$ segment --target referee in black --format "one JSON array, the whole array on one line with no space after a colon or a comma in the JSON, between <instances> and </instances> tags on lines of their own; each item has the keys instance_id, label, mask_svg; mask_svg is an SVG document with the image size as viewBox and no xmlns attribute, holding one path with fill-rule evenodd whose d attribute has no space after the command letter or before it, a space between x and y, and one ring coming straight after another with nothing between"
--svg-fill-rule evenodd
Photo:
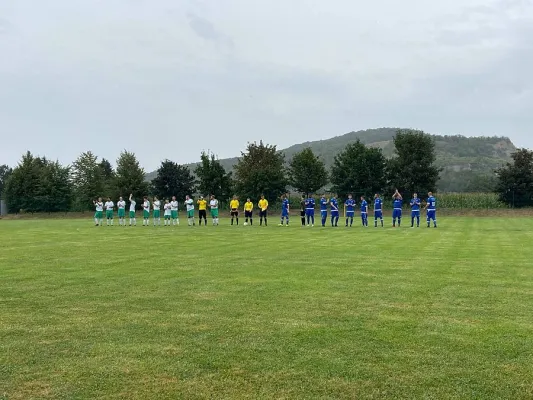
<instances>
[{"instance_id":1,"label":"referee in black","mask_svg":"<svg viewBox=\"0 0 533 400\"><path fill-rule=\"evenodd\" d=\"M306 219L305 215L306 211L305 196L303 195L302 194L300 204L301 208L300 210L301 222L302 226L305 226L306 224Z\"/></svg>"}]
</instances>

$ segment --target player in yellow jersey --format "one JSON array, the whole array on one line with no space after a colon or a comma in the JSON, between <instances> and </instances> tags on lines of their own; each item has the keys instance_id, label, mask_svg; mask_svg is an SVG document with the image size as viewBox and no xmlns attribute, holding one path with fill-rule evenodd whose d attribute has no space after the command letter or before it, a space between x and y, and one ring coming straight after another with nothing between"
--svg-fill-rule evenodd
<instances>
[{"instance_id":1,"label":"player in yellow jersey","mask_svg":"<svg viewBox=\"0 0 533 400\"><path fill-rule=\"evenodd\" d=\"M249 197L247 200L247 201L244 206L245 220L245 225L249 224L248 223L248 220L250 220L250 225L253 225L253 208L254 206Z\"/></svg>"},{"instance_id":2,"label":"player in yellow jersey","mask_svg":"<svg viewBox=\"0 0 533 400\"><path fill-rule=\"evenodd\" d=\"M200 196L199 200L197 201L199 213L199 226L201 226L202 218L204 221L204 225L207 225L207 221L206 217L207 213L207 202L204 198L203 196Z\"/></svg>"},{"instance_id":3,"label":"player in yellow jersey","mask_svg":"<svg viewBox=\"0 0 533 400\"><path fill-rule=\"evenodd\" d=\"M234 219L236 219L236 223L238 226L239 222L239 208L240 204L237 198L237 196L233 196L232 201L231 199L230 204L231 226L234 222Z\"/></svg>"},{"instance_id":4,"label":"player in yellow jersey","mask_svg":"<svg viewBox=\"0 0 533 400\"><path fill-rule=\"evenodd\" d=\"M261 198L258 203L258 206L260 210L260 227L263 223L263 218L266 226L267 226L267 216L268 204L268 200L266 200L264 195L262 195Z\"/></svg>"}]
</instances>

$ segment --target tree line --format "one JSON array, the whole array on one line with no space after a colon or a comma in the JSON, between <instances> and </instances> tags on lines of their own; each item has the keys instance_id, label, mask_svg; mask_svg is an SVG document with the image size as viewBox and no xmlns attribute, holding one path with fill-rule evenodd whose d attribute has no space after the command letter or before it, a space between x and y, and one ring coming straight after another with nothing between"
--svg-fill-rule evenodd
<instances>
[{"instance_id":1,"label":"tree line","mask_svg":"<svg viewBox=\"0 0 533 400\"><path fill-rule=\"evenodd\" d=\"M36 157L28 151L14 169L0 165L0 192L6 200L9 212L91 211L95 197L128 197L131 193L137 200L146 195L162 198L176 197L181 200L187 195L201 194L205 196L213 194L223 202L235 194L242 198L258 199L263 193L269 200L274 201L289 190L306 194L329 191L344 199L350 193L368 196L397 189L403 193L410 194L417 192L422 194L436 190L440 169L436 166L435 139L421 131L411 130L398 130L394 138L395 156L388 160L379 148L366 146L358 140L349 144L336 156L329 172L322 160L309 148L305 148L293 156L286 167L283 153L278 152L276 146L260 142L249 143L231 172L226 171L214 154L202 152L198 163L193 170L170 160L162 161L153 180L149 183L145 179L146 174L135 154L125 150L120 153L114 169L109 160L99 158L90 151L82 153L72 164L66 166L43 157ZM496 171L500 179L498 188L501 200L509 204L526 205L525 198L533 199L533 154L526 150L521 150L513 155L514 162Z\"/></svg>"}]
</instances>

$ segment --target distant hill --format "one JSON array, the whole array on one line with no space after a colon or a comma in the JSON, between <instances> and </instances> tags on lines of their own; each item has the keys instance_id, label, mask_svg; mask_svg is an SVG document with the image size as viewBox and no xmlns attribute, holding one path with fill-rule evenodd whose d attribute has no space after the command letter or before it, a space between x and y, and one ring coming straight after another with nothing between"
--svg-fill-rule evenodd
<instances>
[{"instance_id":1,"label":"distant hill","mask_svg":"<svg viewBox=\"0 0 533 400\"><path fill-rule=\"evenodd\" d=\"M510 160L510 155L517 149L508 137L479 137L447 136L431 135L435 138L438 166L443 168L438 190L443 191L455 191L459 192L485 189L478 187L480 180L490 186L494 179L494 170ZM394 146L392 140L398 128L381 128L349 133L328 139L298 144L279 151L284 152L287 163L295 154L308 146L323 159L328 169L332 165L335 155L342 151L348 143L352 143L358 139L363 143L367 145L381 148L387 158L394 155ZM232 170L238 159L238 157L220 160L227 171ZM152 172L146 176L148 180L152 180L156 173ZM192 164L188 166L193 170L196 164Z\"/></svg>"}]
</instances>

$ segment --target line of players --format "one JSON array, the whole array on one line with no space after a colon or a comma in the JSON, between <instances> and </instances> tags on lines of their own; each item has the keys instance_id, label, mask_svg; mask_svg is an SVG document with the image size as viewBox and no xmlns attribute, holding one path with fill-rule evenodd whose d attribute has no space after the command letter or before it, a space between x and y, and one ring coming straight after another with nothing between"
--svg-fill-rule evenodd
<instances>
[{"instance_id":1,"label":"line of players","mask_svg":"<svg viewBox=\"0 0 533 400\"><path fill-rule=\"evenodd\" d=\"M105 203L99 198L93 201L95 208L94 221L96 226L103 226L104 210L107 226L113 226L115 205L113 201L108 197ZM162 202L155 196L152 203L145 195L142 205L143 221L142 226L148 226L152 211L153 226L161 226L161 208ZM166 199L163 205L164 215L164 226L179 225L179 203L174 195L171 200ZM195 225L194 214L195 208L193 199L187 195L184 203L186 208L188 223L191 226ZM130 193L129 200L130 204L129 209L129 226L137 226L136 210L137 202ZM118 211L119 225L126 226L126 203L121 196L116 205ZM209 205L214 226L219 224L218 210L219 204L215 196L211 196ZM199 209L200 224L203 219L207 225L207 202L202 195L196 202Z\"/></svg>"},{"instance_id":2,"label":"line of players","mask_svg":"<svg viewBox=\"0 0 533 400\"><path fill-rule=\"evenodd\" d=\"M326 227L329 205L331 220L331 226L337 227L339 219L339 204L335 197L328 199L323 195L319 201L320 205L321 225ZM300 205L301 225L314 226L315 218L315 201L313 197L305 198L303 195ZM393 199L393 210L392 215L393 227L400 227L402 222L403 206L403 196L396 190L392 197ZM436 209L436 199L430 191L425 205L427 225L428 229L433 221L433 227L437 228ZM419 227L420 223L422 203L416 192L410 202L411 214L411 227ZM352 195L348 195L348 199L344 202L345 226L350 227L353 225L357 204ZM378 228L378 220L383 228L384 227L383 208L383 201L380 195L376 194L374 197L373 211L374 215L374 226ZM361 196L359 205L362 225L368 227L369 204L364 196ZM288 226L288 212L285 212L286 223ZM282 210L281 225L284 223L284 215ZM282 200L283 205L286 200Z\"/></svg>"},{"instance_id":3,"label":"line of players","mask_svg":"<svg viewBox=\"0 0 533 400\"><path fill-rule=\"evenodd\" d=\"M328 199L324 194L319 201L322 227L326 226L329 208L331 219L331 226L337 227L340 216L339 209L339 202L335 196ZM215 226L219 224L219 202L212 194L209 203L202 196L197 200L199 224L207 225L207 208L209 207L212 220ZM114 211L115 205L109 197L105 203L100 199L93 201L96 208L94 219L96 226L102 226L104 207L106 216L107 225L112 227L114 220ZM152 212L154 226L161 226L161 201L155 196L152 204L145 195L143 202L143 226L149 226L150 212ZM314 226L316 202L312 196L302 196L300 203L301 226ZM164 226L179 225L179 204L175 196L170 200L164 200ZM392 215L393 227L401 226L403 210L403 198L397 189L393 195L393 210ZM436 212L436 199L430 191L425 205L427 225L437 227ZM411 212L411 227L420 226L421 200L415 192L410 202ZM350 194L344 204L344 212L346 219L345 227L353 225L357 204ZM378 222L384 227L383 208L383 201L378 193L374 197L374 226L378 228ZM288 196L284 194L281 199L282 208L280 226L289 226L290 206ZM190 196L186 196L185 203L187 214L188 226L196 226L194 213L195 209L194 201ZM268 221L267 214L269 203L262 195L258 205L261 225L267 226ZM230 202L231 225L239 223L239 213L240 203L235 195ZM245 218L244 225L253 224L253 217L254 205L249 197L243 207ZM369 205L364 196L361 196L360 211L362 225L368 228ZM126 203L121 196L117 204L119 225L126 226ZM129 226L136 226L136 202L130 194Z\"/></svg>"}]
</instances>

